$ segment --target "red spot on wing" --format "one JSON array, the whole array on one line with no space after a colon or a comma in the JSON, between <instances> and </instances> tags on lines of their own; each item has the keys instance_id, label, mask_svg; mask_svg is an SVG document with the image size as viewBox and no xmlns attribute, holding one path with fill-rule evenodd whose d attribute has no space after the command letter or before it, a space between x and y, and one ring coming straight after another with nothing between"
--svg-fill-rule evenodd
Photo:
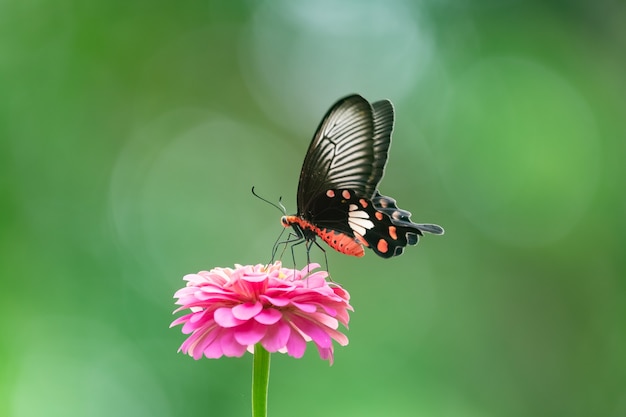
<instances>
[{"instance_id":1,"label":"red spot on wing","mask_svg":"<svg viewBox=\"0 0 626 417\"><path fill-rule=\"evenodd\" d=\"M368 201L362 198L359 201L360 204L362 208L367 208L368 206Z\"/></svg>"},{"instance_id":2,"label":"red spot on wing","mask_svg":"<svg viewBox=\"0 0 626 417\"><path fill-rule=\"evenodd\" d=\"M328 198L333 198L335 197L335 193L334 190L327 190L326 194Z\"/></svg>"},{"instance_id":3,"label":"red spot on wing","mask_svg":"<svg viewBox=\"0 0 626 417\"><path fill-rule=\"evenodd\" d=\"M377 220L382 221L383 217L383 213L379 211L378 210L375 214L376 219L379 219Z\"/></svg>"},{"instance_id":4,"label":"red spot on wing","mask_svg":"<svg viewBox=\"0 0 626 417\"><path fill-rule=\"evenodd\" d=\"M389 234L389 235L393 240L397 240L398 239L396 227L394 226L389 226L388 230Z\"/></svg>"},{"instance_id":5,"label":"red spot on wing","mask_svg":"<svg viewBox=\"0 0 626 417\"><path fill-rule=\"evenodd\" d=\"M343 190L342 193L343 198L347 200L350 199L351 195L350 197L350 192L347 190Z\"/></svg>"},{"instance_id":6,"label":"red spot on wing","mask_svg":"<svg viewBox=\"0 0 626 417\"><path fill-rule=\"evenodd\" d=\"M386 241L384 239L380 239L378 242L377 247L378 251L382 253L387 253L388 249L388 245Z\"/></svg>"}]
</instances>

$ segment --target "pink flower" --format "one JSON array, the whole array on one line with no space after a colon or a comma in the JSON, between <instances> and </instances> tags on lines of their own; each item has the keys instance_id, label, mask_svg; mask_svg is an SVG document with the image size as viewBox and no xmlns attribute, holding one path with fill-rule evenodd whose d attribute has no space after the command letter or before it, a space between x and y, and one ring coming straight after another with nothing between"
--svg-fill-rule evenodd
<instances>
[{"instance_id":1,"label":"pink flower","mask_svg":"<svg viewBox=\"0 0 626 417\"><path fill-rule=\"evenodd\" d=\"M307 341L313 341L317 347L321 358L333 362L333 339L343 346L347 345L348 338L337 329L340 322L347 328L349 317L348 310L352 311L348 292L335 284L330 285L326 280L327 272L321 271L310 273L319 264L310 264L301 271L283 268L280 262L268 265L245 266L235 265L235 269L218 268L184 276L188 286L177 291L174 296L180 306L175 312L189 308L191 312L175 320L170 327L183 323L182 332L190 335L178 349L198 360L204 355L208 358L218 358L222 356L241 357L247 350L252 352L255 344L260 343L269 352L281 352L297 358L303 357Z\"/></svg>"}]
</instances>

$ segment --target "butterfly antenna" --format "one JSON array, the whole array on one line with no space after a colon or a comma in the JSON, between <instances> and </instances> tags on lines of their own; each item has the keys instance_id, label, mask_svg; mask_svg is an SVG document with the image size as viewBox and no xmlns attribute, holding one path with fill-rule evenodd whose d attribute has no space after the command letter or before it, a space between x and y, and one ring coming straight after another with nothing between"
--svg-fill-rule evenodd
<instances>
[{"instance_id":1,"label":"butterfly antenna","mask_svg":"<svg viewBox=\"0 0 626 417\"><path fill-rule=\"evenodd\" d=\"M286 215L286 209L284 205L282 203L282 196L280 196L278 200L278 205L280 208L282 212L282 213Z\"/></svg>"},{"instance_id":2,"label":"butterfly antenna","mask_svg":"<svg viewBox=\"0 0 626 417\"><path fill-rule=\"evenodd\" d=\"M255 191L255 187L253 186L251 191L254 196L267 203L278 209L282 214L286 215L286 209L282 203L281 201L283 196L279 197L278 204L278 205L273 203L270 201L258 195Z\"/></svg>"}]
</instances>

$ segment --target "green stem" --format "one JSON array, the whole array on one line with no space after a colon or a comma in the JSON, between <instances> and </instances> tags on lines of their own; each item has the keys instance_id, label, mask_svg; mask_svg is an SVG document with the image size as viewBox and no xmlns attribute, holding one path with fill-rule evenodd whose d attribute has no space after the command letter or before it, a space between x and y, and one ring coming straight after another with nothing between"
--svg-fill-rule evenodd
<instances>
[{"instance_id":1,"label":"green stem","mask_svg":"<svg viewBox=\"0 0 626 417\"><path fill-rule=\"evenodd\" d=\"M269 377L270 353L263 348L260 343L257 343L254 348L253 370L252 381L252 417L267 417L267 404Z\"/></svg>"}]
</instances>

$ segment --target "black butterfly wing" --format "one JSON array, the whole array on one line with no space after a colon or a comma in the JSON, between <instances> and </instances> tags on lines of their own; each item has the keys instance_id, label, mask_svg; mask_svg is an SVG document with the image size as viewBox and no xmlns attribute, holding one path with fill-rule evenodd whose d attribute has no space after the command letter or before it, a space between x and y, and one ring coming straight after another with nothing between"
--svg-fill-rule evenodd
<instances>
[{"instance_id":1,"label":"black butterfly wing","mask_svg":"<svg viewBox=\"0 0 626 417\"><path fill-rule=\"evenodd\" d=\"M367 230L364 236L370 247L380 256L386 258L402 254L406 245L416 245L424 232L437 235L444 234L444 230L441 226L434 224L417 224L412 222L410 218L411 214L410 212L397 207L396 200L390 197L381 195L377 190L372 200L374 211L373 216L369 217L373 220L373 226Z\"/></svg>"},{"instance_id":2,"label":"black butterfly wing","mask_svg":"<svg viewBox=\"0 0 626 417\"><path fill-rule=\"evenodd\" d=\"M311 209L309 222L323 231L321 235L330 246L341 252L346 253L343 247L338 246L349 240L353 240L372 249L376 254L384 258L389 258L402 254L406 245L416 245L419 239L424 233L443 234L444 230L440 226L432 224L415 224L410 219L411 213L397 207L397 203L393 198L381 195L377 190L372 200L359 197L349 190L328 190L325 194L313 200Z\"/></svg>"},{"instance_id":3,"label":"black butterfly wing","mask_svg":"<svg viewBox=\"0 0 626 417\"><path fill-rule=\"evenodd\" d=\"M371 104L360 95L351 95L340 100L331 107L321 122L307 152L300 175L297 198L298 214L305 219L309 217L316 199L322 198L326 191L332 189L349 189L359 197L370 199L374 196L379 182L383 176L391 140L394 118L394 112L391 102L384 100Z\"/></svg>"}]
</instances>

